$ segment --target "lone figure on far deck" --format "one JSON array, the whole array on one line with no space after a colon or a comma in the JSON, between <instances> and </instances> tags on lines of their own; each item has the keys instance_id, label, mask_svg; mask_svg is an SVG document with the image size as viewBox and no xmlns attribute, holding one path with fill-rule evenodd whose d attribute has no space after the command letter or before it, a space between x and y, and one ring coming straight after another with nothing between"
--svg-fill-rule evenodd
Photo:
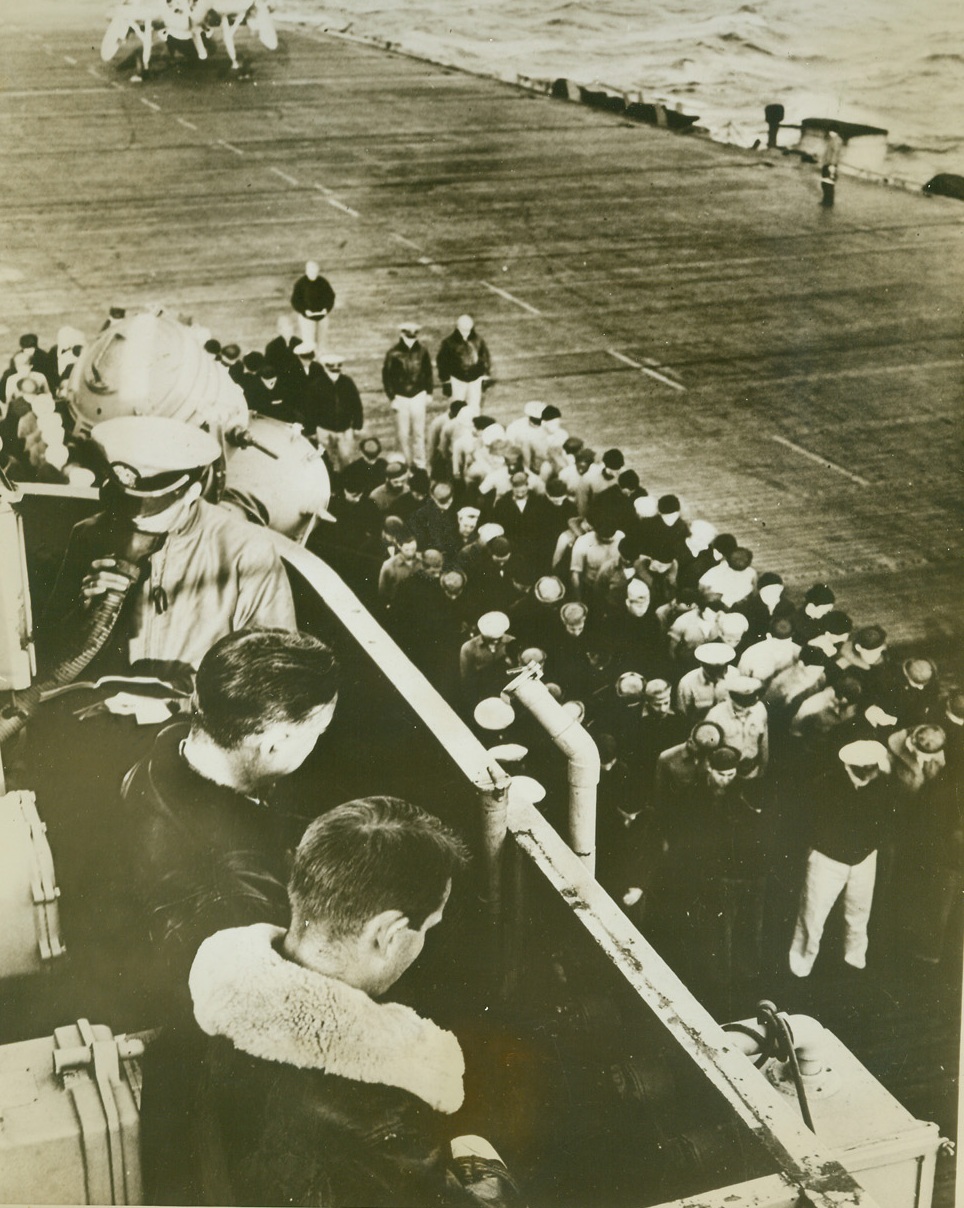
<instances>
[{"instance_id":1,"label":"lone figure on far deck","mask_svg":"<svg viewBox=\"0 0 964 1208\"><path fill-rule=\"evenodd\" d=\"M335 304L335 293L331 285L321 274L318 262L310 260L305 263L305 272L295 283L291 297L291 304L294 309L302 342L310 344L318 354L324 350L328 316Z\"/></svg>"}]
</instances>

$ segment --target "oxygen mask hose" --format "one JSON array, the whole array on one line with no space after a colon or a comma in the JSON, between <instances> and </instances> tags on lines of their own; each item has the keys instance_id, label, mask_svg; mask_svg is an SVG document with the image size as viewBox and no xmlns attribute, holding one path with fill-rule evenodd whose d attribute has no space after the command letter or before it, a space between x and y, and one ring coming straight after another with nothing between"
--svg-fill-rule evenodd
<instances>
[{"instance_id":1,"label":"oxygen mask hose","mask_svg":"<svg viewBox=\"0 0 964 1208\"><path fill-rule=\"evenodd\" d=\"M125 546L121 555L115 556L112 572L127 579L127 587L106 590L88 612L78 640L75 652L66 656L43 682L35 684L23 692L16 695L0 717L0 746L20 731L46 694L75 680L104 647L114 629L126 600L145 572L148 558L160 548L167 534L142 533L132 529L125 536Z\"/></svg>"}]
</instances>

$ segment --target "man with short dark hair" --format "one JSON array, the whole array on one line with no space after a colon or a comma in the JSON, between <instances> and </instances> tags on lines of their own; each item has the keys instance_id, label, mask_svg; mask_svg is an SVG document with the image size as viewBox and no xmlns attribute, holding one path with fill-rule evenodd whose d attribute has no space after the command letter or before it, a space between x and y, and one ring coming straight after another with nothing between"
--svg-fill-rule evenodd
<instances>
[{"instance_id":1,"label":"man with short dark hair","mask_svg":"<svg viewBox=\"0 0 964 1208\"><path fill-rule=\"evenodd\" d=\"M191 1017L187 975L200 942L222 928L256 923L286 924L288 856L304 823L270 804L271 786L300 766L331 721L337 699L338 669L330 649L308 635L277 630L251 630L230 635L213 646L199 664L192 721L171 723L157 735L151 752L126 775L123 793L128 858L154 958L152 997L153 1022L165 1025L145 1056L141 1138L147 1203L198 1203L200 1194L188 1156L192 1142L184 1106L193 1096L200 1037ZM185 1160L172 1163L175 1152Z\"/></svg>"},{"instance_id":2,"label":"man with short dark hair","mask_svg":"<svg viewBox=\"0 0 964 1208\"><path fill-rule=\"evenodd\" d=\"M390 454L386 460L384 480L379 486L371 490L370 499L380 513L394 515L407 522L419 505L412 495L409 485L411 474L406 462L400 454Z\"/></svg>"},{"instance_id":3,"label":"man with short dark hair","mask_svg":"<svg viewBox=\"0 0 964 1208\"><path fill-rule=\"evenodd\" d=\"M504 1205L517 1201L507 1171L497 1160L472 1163L472 1179L454 1157L444 1120L463 1105L464 1060L457 1038L402 1004L377 1002L420 955L428 932L441 921L456 875L467 859L463 845L437 818L397 798L375 797L345 803L312 822L299 845L289 886L292 919L289 931L263 924L220 932L201 945L189 979L197 1022L209 1036L197 1122L202 1141L202 1182L205 1202L325 1205Z\"/></svg>"},{"instance_id":4,"label":"man with short dark hair","mask_svg":"<svg viewBox=\"0 0 964 1208\"><path fill-rule=\"evenodd\" d=\"M510 542L517 559L517 569L522 579L528 584L549 568L552 551L558 531L555 514L543 495L532 492L529 473L519 469L510 476L510 491L496 502L491 511L491 519L503 527L505 536Z\"/></svg>"},{"instance_id":5,"label":"man with short dark hair","mask_svg":"<svg viewBox=\"0 0 964 1208\"><path fill-rule=\"evenodd\" d=\"M428 500L413 512L408 522L420 549L436 549L441 551L447 563L452 564L461 547L456 511L453 505L453 488L450 482L443 480L431 483Z\"/></svg>"},{"instance_id":6,"label":"man with short dark hair","mask_svg":"<svg viewBox=\"0 0 964 1208\"><path fill-rule=\"evenodd\" d=\"M303 416L287 392L287 382L281 373L275 360L265 356L255 377L246 390L246 398L249 406L252 410L285 423L303 423Z\"/></svg>"},{"instance_id":7,"label":"man with short dark hair","mask_svg":"<svg viewBox=\"0 0 964 1208\"><path fill-rule=\"evenodd\" d=\"M604 451L600 463L591 462L584 471L575 489L575 499L579 515L588 517L593 498L617 483L619 472L624 468L625 462L624 456L618 448L611 448Z\"/></svg>"},{"instance_id":8,"label":"man with short dark hair","mask_svg":"<svg viewBox=\"0 0 964 1208\"><path fill-rule=\"evenodd\" d=\"M323 372L317 379L317 388L309 400L305 413L305 432L327 456L331 468L337 473L346 468L354 458L356 440L363 426L364 420L361 398L354 380L343 372L344 357L340 353L324 352L318 357Z\"/></svg>"},{"instance_id":9,"label":"man with short dark hair","mask_svg":"<svg viewBox=\"0 0 964 1208\"><path fill-rule=\"evenodd\" d=\"M362 488L362 493L367 496L378 487L384 483L387 460L382 455L382 443L376 436L365 436L358 442L359 455L347 468L357 475Z\"/></svg>"},{"instance_id":10,"label":"man with short dark hair","mask_svg":"<svg viewBox=\"0 0 964 1208\"><path fill-rule=\"evenodd\" d=\"M259 920L286 921L286 854L293 836L285 834L285 821L264 798L277 781L300 767L333 717L337 696L337 665L329 648L307 634L277 630L248 630L224 637L204 656L198 669L192 720L173 722L158 734L151 752L126 775L123 789L138 891L145 906L148 926L155 946L178 989L185 989L187 970L201 939L221 928Z\"/></svg>"}]
</instances>

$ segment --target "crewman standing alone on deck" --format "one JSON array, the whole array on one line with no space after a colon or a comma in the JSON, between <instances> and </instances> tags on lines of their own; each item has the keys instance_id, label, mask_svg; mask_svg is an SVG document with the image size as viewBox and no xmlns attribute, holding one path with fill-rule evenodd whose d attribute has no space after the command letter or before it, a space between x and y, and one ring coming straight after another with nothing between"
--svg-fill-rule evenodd
<instances>
[{"instance_id":1,"label":"crewman standing alone on deck","mask_svg":"<svg viewBox=\"0 0 964 1208\"><path fill-rule=\"evenodd\" d=\"M317 262L310 260L305 263L305 272L295 283L291 297L291 304L294 309L302 342L310 344L318 354L324 349L327 331L327 318L335 303L335 292L327 279L320 275L320 267Z\"/></svg>"}]
</instances>

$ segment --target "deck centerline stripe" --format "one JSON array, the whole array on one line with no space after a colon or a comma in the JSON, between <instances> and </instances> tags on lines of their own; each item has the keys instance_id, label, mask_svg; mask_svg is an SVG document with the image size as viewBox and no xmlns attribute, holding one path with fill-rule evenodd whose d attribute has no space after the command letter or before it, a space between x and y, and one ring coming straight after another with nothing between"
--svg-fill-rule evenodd
<instances>
[{"instance_id":1,"label":"deck centerline stripe","mask_svg":"<svg viewBox=\"0 0 964 1208\"><path fill-rule=\"evenodd\" d=\"M538 317L542 317L542 312L530 304L487 281L481 279L480 284L495 294L516 305L528 312Z\"/></svg>"},{"instance_id":2,"label":"deck centerline stripe","mask_svg":"<svg viewBox=\"0 0 964 1208\"><path fill-rule=\"evenodd\" d=\"M192 122L182 117L178 116L174 120L183 127L192 130L197 130L198 127Z\"/></svg>"},{"instance_id":3,"label":"deck centerline stripe","mask_svg":"<svg viewBox=\"0 0 964 1208\"><path fill-rule=\"evenodd\" d=\"M813 462L844 476L858 485L869 486L869 481L822 456L812 452L779 435L771 434L771 440L791 450Z\"/></svg>"},{"instance_id":4,"label":"deck centerline stripe","mask_svg":"<svg viewBox=\"0 0 964 1208\"><path fill-rule=\"evenodd\" d=\"M140 101L142 104L156 112L161 112L161 106L145 97L139 97Z\"/></svg>"},{"instance_id":5,"label":"deck centerline stripe","mask_svg":"<svg viewBox=\"0 0 964 1208\"><path fill-rule=\"evenodd\" d=\"M220 146L239 156L243 156L245 152L233 144L222 139L218 139L211 145Z\"/></svg>"}]
</instances>

